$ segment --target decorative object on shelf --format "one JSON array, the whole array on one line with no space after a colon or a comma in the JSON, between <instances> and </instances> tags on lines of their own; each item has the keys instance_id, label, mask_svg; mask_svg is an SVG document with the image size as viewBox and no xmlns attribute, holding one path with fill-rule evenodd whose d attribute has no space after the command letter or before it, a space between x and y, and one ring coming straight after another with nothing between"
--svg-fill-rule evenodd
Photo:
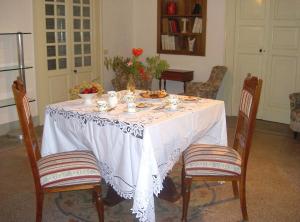
<instances>
[{"instance_id":1,"label":"decorative object on shelf","mask_svg":"<svg viewBox=\"0 0 300 222\"><path fill-rule=\"evenodd\" d=\"M198 1L197 1L194 6L194 8L192 12L192 14L196 15L200 15L201 13L201 6Z\"/></svg>"},{"instance_id":2,"label":"decorative object on shelf","mask_svg":"<svg viewBox=\"0 0 300 222\"><path fill-rule=\"evenodd\" d=\"M155 78L157 79L160 78L161 73L169 68L169 65L166 60L163 60L158 56L147 57L143 63L140 59L139 61L139 56L142 55L143 51L142 49L138 49L134 48L132 51L132 57L128 58L117 56L111 58L105 57L104 64L107 70L111 69L115 72L116 76L112 81L113 86L116 91L127 89L127 87L131 88L130 84L135 86L135 88L140 89L151 90L152 79Z\"/></svg>"},{"instance_id":3,"label":"decorative object on shelf","mask_svg":"<svg viewBox=\"0 0 300 222\"><path fill-rule=\"evenodd\" d=\"M188 19L186 18L181 18L181 20L183 23L182 28L183 26L181 33L186 33L187 31L186 30L186 26Z\"/></svg>"},{"instance_id":4,"label":"decorative object on shelf","mask_svg":"<svg viewBox=\"0 0 300 222\"><path fill-rule=\"evenodd\" d=\"M170 15L175 15L177 10L177 8L176 4L174 0L169 0L167 4L167 14Z\"/></svg>"},{"instance_id":5,"label":"decorative object on shelf","mask_svg":"<svg viewBox=\"0 0 300 222\"><path fill-rule=\"evenodd\" d=\"M80 84L75 86L69 90L70 95L71 99L77 99L81 97L81 98L83 97L79 94L94 94L100 96L104 91L104 90L100 83L96 82L98 80L96 79L91 82L88 82L84 81Z\"/></svg>"},{"instance_id":6,"label":"decorative object on shelf","mask_svg":"<svg viewBox=\"0 0 300 222\"><path fill-rule=\"evenodd\" d=\"M193 52L195 43L196 38L195 40L195 38L191 39L193 38L188 38L189 50L191 52Z\"/></svg>"}]
</instances>

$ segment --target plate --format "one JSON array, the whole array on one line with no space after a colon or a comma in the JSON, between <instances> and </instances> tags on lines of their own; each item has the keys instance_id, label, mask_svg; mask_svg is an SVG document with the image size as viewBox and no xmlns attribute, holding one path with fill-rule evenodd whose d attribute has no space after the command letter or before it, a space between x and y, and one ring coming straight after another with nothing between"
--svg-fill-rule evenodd
<instances>
[{"instance_id":1,"label":"plate","mask_svg":"<svg viewBox=\"0 0 300 222\"><path fill-rule=\"evenodd\" d=\"M144 92L140 93L140 96L144 98L148 98L155 99L163 98L169 95L165 92L161 91L157 92L147 91L148 92Z\"/></svg>"},{"instance_id":2,"label":"plate","mask_svg":"<svg viewBox=\"0 0 300 222\"><path fill-rule=\"evenodd\" d=\"M137 108L147 108L153 106L152 104L148 103L141 102L137 104L136 107Z\"/></svg>"},{"instance_id":3,"label":"plate","mask_svg":"<svg viewBox=\"0 0 300 222\"><path fill-rule=\"evenodd\" d=\"M185 96L187 97L183 98L183 100L189 102L196 101L200 98L192 96L191 96Z\"/></svg>"}]
</instances>

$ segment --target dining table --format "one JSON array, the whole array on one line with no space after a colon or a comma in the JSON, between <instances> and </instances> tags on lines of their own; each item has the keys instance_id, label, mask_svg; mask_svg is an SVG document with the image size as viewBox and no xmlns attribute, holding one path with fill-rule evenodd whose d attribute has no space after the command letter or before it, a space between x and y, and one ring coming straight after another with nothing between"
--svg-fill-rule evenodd
<instances>
[{"instance_id":1,"label":"dining table","mask_svg":"<svg viewBox=\"0 0 300 222\"><path fill-rule=\"evenodd\" d=\"M227 137L225 107L223 101L178 95L179 103L176 109L171 109L166 98L143 98L138 90L135 91L135 103L137 107L135 112L128 112L127 105L124 100L127 90L118 92L118 103L116 107L100 112L97 103L97 99L107 100L107 95L103 95L93 101L90 105L86 105L81 98L48 105L45 110L45 116L41 154L45 156L61 152L80 150L88 150L93 152L97 159L102 178L114 189L119 196L126 199L133 199L132 213L141 221L155 221L154 196L158 196L163 188L164 180L185 149L191 144L196 143L206 144L227 145Z\"/></svg>"}]
</instances>

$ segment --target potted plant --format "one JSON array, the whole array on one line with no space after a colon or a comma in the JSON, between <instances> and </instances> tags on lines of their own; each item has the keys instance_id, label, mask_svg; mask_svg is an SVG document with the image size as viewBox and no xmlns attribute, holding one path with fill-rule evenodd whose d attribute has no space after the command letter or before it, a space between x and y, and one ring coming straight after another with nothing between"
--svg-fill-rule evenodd
<instances>
[{"instance_id":1,"label":"potted plant","mask_svg":"<svg viewBox=\"0 0 300 222\"><path fill-rule=\"evenodd\" d=\"M147 57L143 63L140 59L140 55L144 52L141 48L132 48L132 57L128 57L116 56L111 58L105 57L104 64L107 70L112 70L115 72L116 76L112 81L113 86L115 90L119 90L130 89L134 88L151 90L152 78L160 79L161 73L169 68L167 61L162 59L158 56Z\"/></svg>"}]
</instances>

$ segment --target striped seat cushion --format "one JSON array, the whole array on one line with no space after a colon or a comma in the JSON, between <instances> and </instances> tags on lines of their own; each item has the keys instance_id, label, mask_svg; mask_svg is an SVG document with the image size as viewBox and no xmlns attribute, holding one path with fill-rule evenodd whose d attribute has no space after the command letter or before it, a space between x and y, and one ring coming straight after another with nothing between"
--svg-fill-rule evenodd
<instances>
[{"instance_id":1,"label":"striped seat cushion","mask_svg":"<svg viewBox=\"0 0 300 222\"><path fill-rule=\"evenodd\" d=\"M99 170L95 156L91 152L85 151L72 151L70 152L64 152L51 155L41 158L38 162L38 166L40 177L41 186L44 188L65 186L92 183L99 183L101 179Z\"/></svg>"},{"instance_id":2,"label":"striped seat cushion","mask_svg":"<svg viewBox=\"0 0 300 222\"><path fill-rule=\"evenodd\" d=\"M186 175L195 176L233 176L240 175L241 171L241 159L239 153L235 150L229 147L225 147L212 145L193 144L185 151L183 155L184 159Z\"/></svg>"}]
</instances>

